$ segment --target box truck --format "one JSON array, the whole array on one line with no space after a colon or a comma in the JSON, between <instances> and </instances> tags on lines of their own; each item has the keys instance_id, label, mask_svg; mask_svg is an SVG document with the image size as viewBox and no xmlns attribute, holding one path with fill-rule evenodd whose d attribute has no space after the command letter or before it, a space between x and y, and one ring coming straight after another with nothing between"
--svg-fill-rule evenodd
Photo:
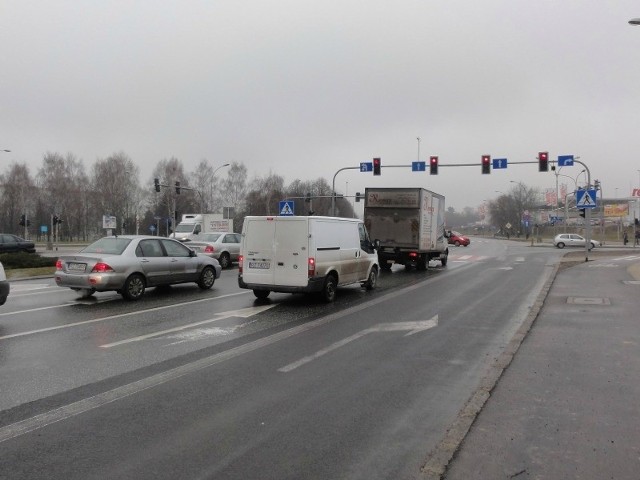
<instances>
[{"instance_id":1,"label":"box truck","mask_svg":"<svg viewBox=\"0 0 640 480\"><path fill-rule=\"evenodd\" d=\"M380 269L389 270L394 263L403 265L407 268L415 267L420 270L426 270L430 260L439 260L442 266L446 266L448 257L448 245L445 233L445 200L443 196L422 188L365 188L364 222L372 239L380 243L377 250Z\"/></svg>"},{"instance_id":2,"label":"box truck","mask_svg":"<svg viewBox=\"0 0 640 480\"><path fill-rule=\"evenodd\" d=\"M224 219L222 214L183 214L181 221L176 227L170 237L181 241L190 240L197 240L200 233L233 232L233 219Z\"/></svg>"},{"instance_id":3,"label":"box truck","mask_svg":"<svg viewBox=\"0 0 640 480\"><path fill-rule=\"evenodd\" d=\"M335 299L336 287L358 283L370 291L376 287L379 270L377 255L362 220L356 219L316 216L247 216L244 220L240 253L238 283L241 288L252 289L257 298L266 298L270 292L306 293L317 292L329 303Z\"/></svg>"}]
</instances>

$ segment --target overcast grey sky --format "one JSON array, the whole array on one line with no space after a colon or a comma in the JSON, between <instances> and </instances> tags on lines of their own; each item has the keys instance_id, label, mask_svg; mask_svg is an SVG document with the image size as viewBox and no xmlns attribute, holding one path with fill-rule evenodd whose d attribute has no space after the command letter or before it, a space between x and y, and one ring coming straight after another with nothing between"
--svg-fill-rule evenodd
<instances>
[{"instance_id":1,"label":"overcast grey sky","mask_svg":"<svg viewBox=\"0 0 640 480\"><path fill-rule=\"evenodd\" d=\"M514 161L535 161L538 151L549 151L551 160L562 154L577 154L602 183L605 197L628 196L640 183L640 28L627 23L640 15L640 2L621 0L420 0L338 0L120 1L59 1L0 0L0 148L13 150L0 156L0 171L13 161L26 161L35 175L45 152L75 153L89 170L95 160L123 150L141 167L142 181L149 181L157 160L176 156L189 172L205 157L215 166L234 161L245 163L251 177L272 172L283 176L287 182L325 177L330 184L337 169L382 157L383 170L380 178L354 170L338 174L335 187L352 194L369 186L421 186L446 195L448 207L476 206L514 187L510 180L544 188L555 188L555 175L538 173L536 165L514 165L482 176L479 170L482 153ZM438 177L383 165L406 164L417 159L419 136L421 161L435 154L441 158ZM563 168L561 173L576 178L581 167ZM446 168L445 164L478 163L473 167ZM574 180L558 177L572 187Z\"/></svg>"}]
</instances>

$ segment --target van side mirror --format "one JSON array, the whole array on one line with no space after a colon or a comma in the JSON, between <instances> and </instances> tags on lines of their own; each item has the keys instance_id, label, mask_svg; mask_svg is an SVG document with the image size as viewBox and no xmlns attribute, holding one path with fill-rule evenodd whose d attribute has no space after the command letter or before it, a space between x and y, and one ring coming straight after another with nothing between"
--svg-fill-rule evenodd
<instances>
[{"instance_id":1,"label":"van side mirror","mask_svg":"<svg viewBox=\"0 0 640 480\"><path fill-rule=\"evenodd\" d=\"M380 241L379 239L375 239L373 243L373 245L374 249L378 250L380 247Z\"/></svg>"}]
</instances>

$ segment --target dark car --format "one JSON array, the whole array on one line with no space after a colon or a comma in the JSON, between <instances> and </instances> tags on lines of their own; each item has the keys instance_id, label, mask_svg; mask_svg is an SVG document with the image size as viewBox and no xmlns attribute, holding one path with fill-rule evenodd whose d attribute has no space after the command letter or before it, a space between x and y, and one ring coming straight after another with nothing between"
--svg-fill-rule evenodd
<instances>
[{"instance_id":1,"label":"dark car","mask_svg":"<svg viewBox=\"0 0 640 480\"><path fill-rule=\"evenodd\" d=\"M22 238L12 234L0 234L0 253L18 252L22 252L35 253L35 246L34 242L28 241Z\"/></svg>"},{"instance_id":2,"label":"dark car","mask_svg":"<svg viewBox=\"0 0 640 480\"><path fill-rule=\"evenodd\" d=\"M470 243L470 239L467 237L458 232L454 231L449 231L448 240L448 244L459 246L461 245L467 247Z\"/></svg>"}]
</instances>

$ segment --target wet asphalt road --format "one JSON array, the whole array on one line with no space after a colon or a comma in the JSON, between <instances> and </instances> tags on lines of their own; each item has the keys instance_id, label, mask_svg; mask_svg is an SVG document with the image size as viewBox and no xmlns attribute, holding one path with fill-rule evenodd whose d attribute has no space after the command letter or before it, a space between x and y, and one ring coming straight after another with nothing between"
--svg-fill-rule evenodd
<instances>
[{"instance_id":1,"label":"wet asphalt road","mask_svg":"<svg viewBox=\"0 0 640 480\"><path fill-rule=\"evenodd\" d=\"M508 241L475 239L469 248L452 248L449 265L419 272L396 268L380 277L379 288L370 293L358 287L340 288L336 303L328 305L305 295L272 294L266 302L258 302L251 292L238 289L235 269L225 271L212 290L203 292L191 284L160 291L149 290L141 302L125 302L115 293L98 294L92 299L78 299L74 292L56 287L51 279L14 282L10 299L0 312L0 478L402 478L416 478L427 453L436 445L486 371L517 329L561 252Z\"/></svg>"}]
</instances>

